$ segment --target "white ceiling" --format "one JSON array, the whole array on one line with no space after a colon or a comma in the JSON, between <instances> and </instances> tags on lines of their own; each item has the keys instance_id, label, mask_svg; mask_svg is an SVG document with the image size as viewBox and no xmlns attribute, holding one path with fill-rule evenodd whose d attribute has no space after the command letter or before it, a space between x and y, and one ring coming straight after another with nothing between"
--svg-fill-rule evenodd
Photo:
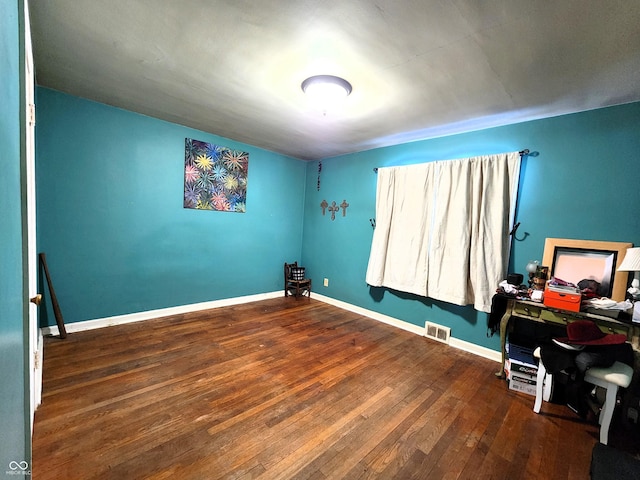
<instances>
[{"instance_id":1,"label":"white ceiling","mask_svg":"<svg viewBox=\"0 0 640 480\"><path fill-rule=\"evenodd\" d=\"M640 100L640 0L127 0L30 0L37 84L303 159L317 159L399 143ZM342 104L323 113L306 100L299 85L306 77L317 74L341 75L353 85L353 92Z\"/></svg>"}]
</instances>

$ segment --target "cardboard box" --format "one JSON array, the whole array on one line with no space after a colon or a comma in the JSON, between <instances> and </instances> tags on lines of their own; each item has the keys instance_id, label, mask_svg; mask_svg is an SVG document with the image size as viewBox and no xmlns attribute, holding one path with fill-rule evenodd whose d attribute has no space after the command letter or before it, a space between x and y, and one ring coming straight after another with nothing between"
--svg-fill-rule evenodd
<instances>
[{"instance_id":1,"label":"cardboard box","mask_svg":"<svg viewBox=\"0 0 640 480\"><path fill-rule=\"evenodd\" d=\"M510 372L509 389L512 390L527 394L532 396L536 396L536 378L529 375Z\"/></svg>"},{"instance_id":2,"label":"cardboard box","mask_svg":"<svg viewBox=\"0 0 640 480\"><path fill-rule=\"evenodd\" d=\"M527 364L535 364L536 360L533 354L534 349L527 347L511 343L507 343L507 351L509 359L518 361Z\"/></svg>"},{"instance_id":3,"label":"cardboard box","mask_svg":"<svg viewBox=\"0 0 640 480\"><path fill-rule=\"evenodd\" d=\"M526 375L537 379L538 366L534 364L522 362L515 359L510 359L506 360L509 362L509 371L521 375Z\"/></svg>"},{"instance_id":4,"label":"cardboard box","mask_svg":"<svg viewBox=\"0 0 640 480\"><path fill-rule=\"evenodd\" d=\"M548 283L545 289L543 302L545 306L574 312L579 312L581 307L582 294L578 289L563 287L549 286Z\"/></svg>"},{"instance_id":5,"label":"cardboard box","mask_svg":"<svg viewBox=\"0 0 640 480\"><path fill-rule=\"evenodd\" d=\"M505 359L505 372L508 383L509 389L530 395L535 396L536 394L537 374L538 368L536 365L527 363L512 359Z\"/></svg>"}]
</instances>

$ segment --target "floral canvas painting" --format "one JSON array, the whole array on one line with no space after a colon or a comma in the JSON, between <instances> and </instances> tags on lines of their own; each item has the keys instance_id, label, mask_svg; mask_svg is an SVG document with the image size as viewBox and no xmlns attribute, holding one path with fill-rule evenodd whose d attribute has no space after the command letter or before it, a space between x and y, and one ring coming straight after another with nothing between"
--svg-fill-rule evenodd
<instances>
[{"instance_id":1,"label":"floral canvas painting","mask_svg":"<svg viewBox=\"0 0 640 480\"><path fill-rule=\"evenodd\" d=\"M246 194L249 154L244 152L192 139L186 138L185 145L184 208L244 213L246 209Z\"/></svg>"}]
</instances>

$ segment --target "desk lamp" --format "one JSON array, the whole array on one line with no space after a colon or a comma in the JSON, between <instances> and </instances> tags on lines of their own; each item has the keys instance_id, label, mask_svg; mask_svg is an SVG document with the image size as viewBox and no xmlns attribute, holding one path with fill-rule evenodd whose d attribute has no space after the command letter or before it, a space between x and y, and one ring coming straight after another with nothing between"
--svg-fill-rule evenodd
<instances>
[{"instance_id":1,"label":"desk lamp","mask_svg":"<svg viewBox=\"0 0 640 480\"><path fill-rule=\"evenodd\" d=\"M635 300L640 299L640 247L633 247L627 249L625 256L621 264L617 270L620 271L634 272L634 277L632 281L631 286L627 291Z\"/></svg>"},{"instance_id":2,"label":"desk lamp","mask_svg":"<svg viewBox=\"0 0 640 480\"><path fill-rule=\"evenodd\" d=\"M537 261L529 261L529 262L526 266L526 271L528 272L529 280L529 287L531 288L533 283L533 279L539 265L539 261L535 260Z\"/></svg>"}]
</instances>

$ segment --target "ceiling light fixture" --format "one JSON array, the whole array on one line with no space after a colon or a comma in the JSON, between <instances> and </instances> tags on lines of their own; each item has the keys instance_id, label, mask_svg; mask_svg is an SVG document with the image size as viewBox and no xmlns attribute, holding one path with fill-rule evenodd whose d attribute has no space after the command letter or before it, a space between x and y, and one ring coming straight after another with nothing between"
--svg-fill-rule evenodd
<instances>
[{"instance_id":1,"label":"ceiling light fixture","mask_svg":"<svg viewBox=\"0 0 640 480\"><path fill-rule=\"evenodd\" d=\"M346 80L340 77L329 75L318 75L307 78L302 82L301 87L304 93L320 101L329 101L347 97L352 92L352 85Z\"/></svg>"}]
</instances>

